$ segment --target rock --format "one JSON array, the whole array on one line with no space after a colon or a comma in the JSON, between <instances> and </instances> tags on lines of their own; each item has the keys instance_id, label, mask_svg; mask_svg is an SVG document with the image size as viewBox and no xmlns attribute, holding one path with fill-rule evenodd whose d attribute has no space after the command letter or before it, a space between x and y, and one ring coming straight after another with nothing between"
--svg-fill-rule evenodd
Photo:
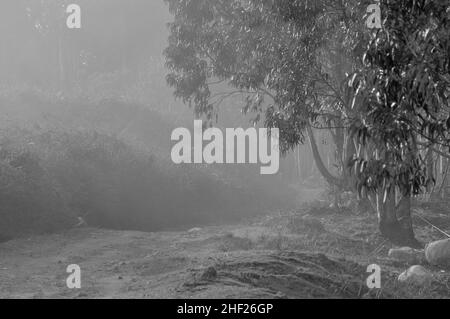
<instances>
[{"instance_id":1,"label":"rock","mask_svg":"<svg viewBox=\"0 0 450 319\"><path fill-rule=\"evenodd\" d=\"M398 261L403 262L409 264L416 264L421 263L423 262L425 258L424 251L422 250L418 250L408 247L403 247L401 248L394 248L389 250L388 256Z\"/></svg>"},{"instance_id":2,"label":"rock","mask_svg":"<svg viewBox=\"0 0 450 319\"><path fill-rule=\"evenodd\" d=\"M407 270L401 274L399 275L398 280L399 282L418 285L422 286L425 285L430 284L433 279L433 277L431 273L422 266L416 265L411 267Z\"/></svg>"},{"instance_id":3,"label":"rock","mask_svg":"<svg viewBox=\"0 0 450 319\"><path fill-rule=\"evenodd\" d=\"M189 230L188 229L188 233L197 233L201 231L203 229L196 227L194 228L193 228Z\"/></svg>"},{"instance_id":4,"label":"rock","mask_svg":"<svg viewBox=\"0 0 450 319\"><path fill-rule=\"evenodd\" d=\"M438 266L442 266L446 267L450 266L450 239L445 239L447 240L442 240L433 242L427 245L425 249L425 255L426 259L431 265Z\"/></svg>"},{"instance_id":5,"label":"rock","mask_svg":"<svg viewBox=\"0 0 450 319\"><path fill-rule=\"evenodd\" d=\"M77 217L77 219L78 223L73 227L78 228L86 227L88 226L85 220L81 217Z\"/></svg>"},{"instance_id":6,"label":"rock","mask_svg":"<svg viewBox=\"0 0 450 319\"><path fill-rule=\"evenodd\" d=\"M201 278L203 280L209 281L215 279L217 276L217 272L215 268L211 266L210 266L202 273Z\"/></svg>"}]
</instances>

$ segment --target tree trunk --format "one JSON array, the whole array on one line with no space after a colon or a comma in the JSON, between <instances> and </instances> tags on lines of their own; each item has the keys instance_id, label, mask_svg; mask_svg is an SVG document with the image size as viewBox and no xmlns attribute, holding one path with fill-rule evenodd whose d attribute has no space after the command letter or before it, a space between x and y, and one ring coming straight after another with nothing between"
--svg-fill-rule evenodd
<instances>
[{"instance_id":1,"label":"tree trunk","mask_svg":"<svg viewBox=\"0 0 450 319\"><path fill-rule=\"evenodd\" d=\"M446 193L444 191L448 185L448 177L450 165L450 161L449 159L445 159L445 168L443 171L442 175L442 179L441 184L438 191L438 198L441 199L446 197ZM444 167L444 163L442 164ZM443 161L444 162L444 158Z\"/></svg>"},{"instance_id":2,"label":"tree trunk","mask_svg":"<svg viewBox=\"0 0 450 319\"><path fill-rule=\"evenodd\" d=\"M322 159L315 139L312 128L308 125L307 127L307 131L314 160L318 169L321 174L329 184L334 186L341 187L342 187L342 180L332 175L327 168L324 163Z\"/></svg>"},{"instance_id":3,"label":"tree trunk","mask_svg":"<svg viewBox=\"0 0 450 319\"><path fill-rule=\"evenodd\" d=\"M395 192L392 188L386 195L382 193L377 194L377 209L379 228L381 235L393 243L400 246L406 246L414 248L423 248L423 245L415 238L411 214L411 196L403 196L397 206L395 202Z\"/></svg>"},{"instance_id":4,"label":"tree trunk","mask_svg":"<svg viewBox=\"0 0 450 319\"><path fill-rule=\"evenodd\" d=\"M58 53L59 81L59 87L60 91L64 91L65 89L65 71L63 57L63 50L62 39L60 34L58 34Z\"/></svg>"},{"instance_id":5,"label":"tree trunk","mask_svg":"<svg viewBox=\"0 0 450 319\"><path fill-rule=\"evenodd\" d=\"M301 162L300 159L300 146L297 146L296 155L296 166L297 170L298 178L302 178Z\"/></svg>"}]
</instances>

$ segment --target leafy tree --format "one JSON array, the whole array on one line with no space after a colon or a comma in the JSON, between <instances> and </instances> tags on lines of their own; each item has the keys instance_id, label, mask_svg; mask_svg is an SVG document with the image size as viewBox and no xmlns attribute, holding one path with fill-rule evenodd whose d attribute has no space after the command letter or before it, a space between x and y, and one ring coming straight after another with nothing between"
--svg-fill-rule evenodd
<instances>
[{"instance_id":1,"label":"leafy tree","mask_svg":"<svg viewBox=\"0 0 450 319\"><path fill-rule=\"evenodd\" d=\"M359 191L368 195L376 203L379 219L381 232L386 236L401 244L418 245L414 237L411 218L411 197L423 193L435 178L424 156L431 151L436 152L445 157L449 158L448 148L450 144L449 90L450 76L450 4L448 0L428 0L402 1L382 0L381 5L383 16L383 28L372 34L364 60L364 65L349 83L356 88L355 107L357 116L352 120L352 130L360 148L351 164L357 173Z\"/></svg>"},{"instance_id":2,"label":"leafy tree","mask_svg":"<svg viewBox=\"0 0 450 319\"><path fill-rule=\"evenodd\" d=\"M421 153L432 151L448 157L441 147L448 144L448 100L449 16L448 1L381 1L382 23L381 29L372 31L365 27L365 15L369 2L360 1L254 0L166 0L175 19L170 25L169 47L165 51L169 70L168 83L175 88L175 96L194 106L195 112L213 121L224 98L237 95L244 96L244 112L256 111L256 120L264 119L266 125L280 128L281 147L285 152L309 138L318 168L329 183L343 189L351 189L356 185L360 195L367 195L378 211L380 232L396 243L419 246L414 237L411 218L411 197L420 193L434 180ZM333 137L337 150L341 176L332 175L321 160L313 133L313 127L327 128ZM349 177L349 171L357 173Z\"/></svg>"},{"instance_id":3,"label":"leafy tree","mask_svg":"<svg viewBox=\"0 0 450 319\"><path fill-rule=\"evenodd\" d=\"M363 17L368 4L363 1L339 0L332 1L276 0L166 0L175 19L170 25L169 47L165 51L168 66L171 72L168 76L168 84L175 88L175 96L192 105L197 115L204 115L210 120L217 118L220 105L226 97L243 96L243 112L256 112L255 123L264 118L266 126L280 128L281 151L288 152L308 138L311 144L317 166L324 177L329 183L341 189L349 189L351 184L344 164L353 154L354 148L345 129L345 122L351 111L352 93L346 85L346 74L353 71L362 52L361 42L364 37ZM314 127L329 129L337 150L337 162L340 166L340 176L334 176L322 161L313 132Z\"/></svg>"}]
</instances>

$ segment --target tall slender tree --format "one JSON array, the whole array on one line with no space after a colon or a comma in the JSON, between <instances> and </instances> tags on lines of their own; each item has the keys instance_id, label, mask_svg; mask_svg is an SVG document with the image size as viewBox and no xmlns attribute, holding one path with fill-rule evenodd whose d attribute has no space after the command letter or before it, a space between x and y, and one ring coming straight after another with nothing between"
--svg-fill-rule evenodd
<instances>
[{"instance_id":1,"label":"tall slender tree","mask_svg":"<svg viewBox=\"0 0 450 319\"><path fill-rule=\"evenodd\" d=\"M418 245L413 233L411 213L411 198L426 191L427 187L434 182L432 167L423 154L438 152L445 157L450 157L448 150L450 143L450 106L449 102L450 92L450 2L446 0L426 0L404 1L382 0L380 4L383 16L382 28L373 33L364 57L364 65L353 77L349 83L357 90L354 101L357 116L353 119L351 127L357 142L358 150L352 164L358 178L358 188L361 193L366 193L376 204L382 233L400 244Z\"/></svg>"},{"instance_id":2,"label":"tall slender tree","mask_svg":"<svg viewBox=\"0 0 450 319\"><path fill-rule=\"evenodd\" d=\"M411 214L411 197L424 191L433 179L420 152L431 150L448 157L441 147L448 145L449 112L448 108L449 8L448 0L427 0L407 1L382 0L379 4L381 19L374 30L367 29L365 21L370 2L345 0L326 1L290 0L166 0L175 19L170 25L169 46L165 52L169 69L168 83L175 88L175 96L192 105L197 114L206 114L208 119L214 119L224 98L238 94L244 96L243 110L257 112L256 120L264 119L266 125L280 128L281 147L285 152L309 138L317 166L326 180L337 187L351 189L356 186L358 193L371 199L378 213L380 230L383 235L395 242L412 246L420 246L414 236ZM335 176L328 171L322 160L314 137L313 128L318 126L328 129L333 137L341 166L341 176ZM224 91L225 83L230 89Z\"/></svg>"}]
</instances>

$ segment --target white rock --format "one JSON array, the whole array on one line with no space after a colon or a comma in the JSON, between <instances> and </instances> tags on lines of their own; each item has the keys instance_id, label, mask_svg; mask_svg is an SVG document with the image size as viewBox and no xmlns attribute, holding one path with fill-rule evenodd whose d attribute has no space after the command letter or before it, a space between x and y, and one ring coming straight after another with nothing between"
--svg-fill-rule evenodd
<instances>
[{"instance_id":1,"label":"white rock","mask_svg":"<svg viewBox=\"0 0 450 319\"><path fill-rule=\"evenodd\" d=\"M389 257L397 260L403 262L410 264L415 264L423 262L424 258L424 251L422 250L418 250L408 247L403 247L401 248L396 248L390 249L388 255Z\"/></svg>"},{"instance_id":2,"label":"white rock","mask_svg":"<svg viewBox=\"0 0 450 319\"><path fill-rule=\"evenodd\" d=\"M77 217L78 221L78 222L74 227L76 228L87 227L87 224L85 220L81 217Z\"/></svg>"},{"instance_id":3,"label":"white rock","mask_svg":"<svg viewBox=\"0 0 450 319\"><path fill-rule=\"evenodd\" d=\"M450 239L445 239L447 240L442 240L433 242L427 245L425 249L425 253L426 259L430 264L437 266L450 266Z\"/></svg>"},{"instance_id":4,"label":"white rock","mask_svg":"<svg viewBox=\"0 0 450 319\"><path fill-rule=\"evenodd\" d=\"M398 278L399 282L411 284L421 285L425 285L430 284L433 278L432 274L423 267L418 265L416 265L411 267L407 270L401 274L400 274Z\"/></svg>"}]
</instances>

